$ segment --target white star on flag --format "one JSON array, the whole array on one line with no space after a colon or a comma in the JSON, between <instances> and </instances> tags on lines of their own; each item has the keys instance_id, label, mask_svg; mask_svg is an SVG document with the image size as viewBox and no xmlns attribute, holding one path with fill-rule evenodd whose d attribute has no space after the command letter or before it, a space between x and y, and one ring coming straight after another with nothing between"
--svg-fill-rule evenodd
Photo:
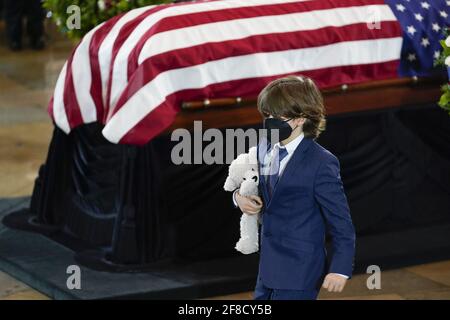
<instances>
[{"instance_id":1,"label":"white star on flag","mask_svg":"<svg viewBox=\"0 0 450 320\"><path fill-rule=\"evenodd\" d=\"M421 45L426 48L427 47L430 45L430 42L428 38L422 38Z\"/></svg>"},{"instance_id":2,"label":"white star on flag","mask_svg":"<svg viewBox=\"0 0 450 320\"><path fill-rule=\"evenodd\" d=\"M413 35L418 31L413 27L415 26L410 25L412 26L408 26L407 28L407 32L411 34L412 35Z\"/></svg>"},{"instance_id":3,"label":"white star on flag","mask_svg":"<svg viewBox=\"0 0 450 320\"><path fill-rule=\"evenodd\" d=\"M401 4L398 4L396 7L398 11L403 12L404 12L406 8Z\"/></svg>"},{"instance_id":4,"label":"white star on flag","mask_svg":"<svg viewBox=\"0 0 450 320\"><path fill-rule=\"evenodd\" d=\"M415 14L415 16L416 20L421 21L419 22L423 21L423 16L420 14L419 13Z\"/></svg>"},{"instance_id":5,"label":"white star on flag","mask_svg":"<svg viewBox=\"0 0 450 320\"><path fill-rule=\"evenodd\" d=\"M442 29L441 28L438 23L433 23L432 25L432 29L437 32L438 32Z\"/></svg>"},{"instance_id":6,"label":"white star on flag","mask_svg":"<svg viewBox=\"0 0 450 320\"><path fill-rule=\"evenodd\" d=\"M422 2L421 4L422 8L427 9L427 11L430 7L430 4L426 2Z\"/></svg>"},{"instance_id":7,"label":"white star on flag","mask_svg":"<svg viewBox=\"0 0 450 320\"><path fill-rule=\"evenodd\" d=\"M440 11L440 15L445 18L449 17L448 16L448 14L444 11Z\"/></svg>"},{"instance_id":8,"label":"white star on flag","mask_svg":"<svg viewBox=\"0 0 450 320\"><path fill-rule=\"evenodd\" d=\"M416 55L414 53L410 53L407 58L408 60L408 61L412 62L416 60Z\"/></svg>"}]
</instances>

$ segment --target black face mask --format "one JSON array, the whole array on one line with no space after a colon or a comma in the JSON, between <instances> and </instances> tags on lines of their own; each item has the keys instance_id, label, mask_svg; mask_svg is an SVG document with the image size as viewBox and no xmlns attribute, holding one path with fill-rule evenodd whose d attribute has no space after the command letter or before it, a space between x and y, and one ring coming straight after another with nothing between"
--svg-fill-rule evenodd
<instances>
[{"instance_id":1,"label":"black face mask","mask_svg":"<svg viewBox=\"0 0 450 320\"><path fill-rule=\"evenodd\" d=\"M269 143L276 143L282 141L286 139L291 135L293 130L289 124L287 122L291 120L292 119L284 120L283 120L275 118L268 118L264 120L264 127L267 131L267 138ZM276 139L276 138L276 134L273 132L278 129L278 139ZM275 140L272 141L272 139L275 139Z\"/></svg>"}]
</instances>

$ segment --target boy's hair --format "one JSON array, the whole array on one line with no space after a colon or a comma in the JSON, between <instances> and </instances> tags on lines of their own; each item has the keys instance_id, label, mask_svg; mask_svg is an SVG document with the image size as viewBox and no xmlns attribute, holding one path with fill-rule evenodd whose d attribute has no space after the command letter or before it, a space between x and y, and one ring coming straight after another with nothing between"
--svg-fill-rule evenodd
<instances>
[{"instance_id":1,"label":"boy's hair","mask_svg":"<svg viewBox=\"0 0 450 320\"><path fill-rule=\"evenodd\" d=\"M276 118L301 118L299 117L307 118L303 126L303 130L305 137L309 137L316 139L325 128L326 121L325 118L325 109L323 103L323 98L319 90L315 84L310 78L302 76L289 76L277 79L268 84L261 92L258 97L258 111L265 117L272 116Z\"/></svg>"}]
</instances>

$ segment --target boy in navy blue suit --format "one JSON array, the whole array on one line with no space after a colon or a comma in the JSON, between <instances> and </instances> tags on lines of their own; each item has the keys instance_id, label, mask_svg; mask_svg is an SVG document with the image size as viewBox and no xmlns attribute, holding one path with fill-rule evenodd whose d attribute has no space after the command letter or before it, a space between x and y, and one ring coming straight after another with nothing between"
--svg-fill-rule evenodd
<instances>
[{"instance_id":1,"label":"boy in navy blue suit","mask_svg":"<svg viewBox=\"0 0 450 320\"><path fill-rule=\"evenodd\" d=\"M355 233L341 179L338 158L314 141L325 128L325 115L322 95L312 80L306 77L289 76L274 81L265 87L258 97L258 108L264 119L264 126L268 132L270 144L260 143L258 147L260 179L259 186L262 199L257 196L247 197L241 196L237 190L234 194L234 200L241 211L250 214L262 213L261 239L259 271L256 285L254 299L278 299L311 300L316 299L321 286L331 292L341 292L352 274L355 245ZM332 237L331 264L327 264L325 242L326 229ZM278 136L278 142L273 140Z\"/></svg>"}]
</instances>

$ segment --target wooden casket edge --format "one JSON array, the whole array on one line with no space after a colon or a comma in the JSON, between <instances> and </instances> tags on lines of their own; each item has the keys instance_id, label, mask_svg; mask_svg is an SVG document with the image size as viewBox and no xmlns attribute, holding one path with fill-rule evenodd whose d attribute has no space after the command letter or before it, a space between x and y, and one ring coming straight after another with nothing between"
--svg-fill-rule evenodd
<instances>
[{"instance_id":1,"label":"wooden casket edge","mask_svg":"<svg viewBox=\"0 0 450 320\"><path fill-rule=\"evenodd\" d=\"M376 110L434 103L438 101L441 94L441 84L447 81L441 77L427 78L414 78L407 78L393 79L339 87L323 90L324 99L327 115L332 115L354 113ZM178 128L192 129L195 121L202 121L202 128L228 128L249 126L261 123L261 117L256 107L256 99L227 98L221 99L185 102L182 110L177 116L174 122L165 132L169 133Z\"/></svg>"}]
</instances>

